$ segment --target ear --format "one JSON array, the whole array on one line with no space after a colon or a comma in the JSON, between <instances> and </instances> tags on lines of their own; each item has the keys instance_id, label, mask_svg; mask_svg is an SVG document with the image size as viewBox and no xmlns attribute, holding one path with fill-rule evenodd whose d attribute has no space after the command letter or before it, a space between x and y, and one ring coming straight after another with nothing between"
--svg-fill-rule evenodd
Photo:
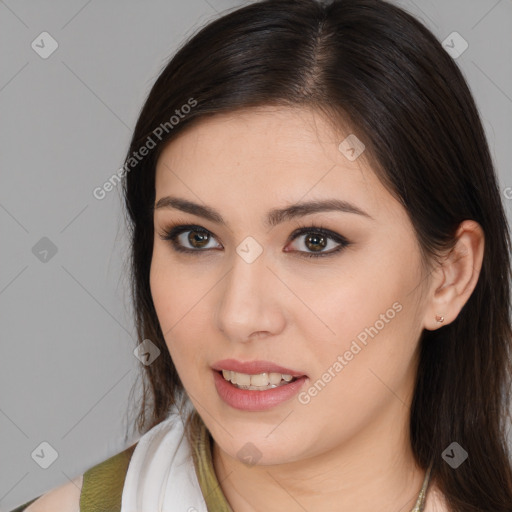
<instances>
[{"instance_id":1,"label":"ear","mask_svg":"<svg viewBox=\"0 0 512 512\"><path fill-rule=\"evenodd\" d=\"M476 221L466 220L460 224L456 234L456 243L454 247L443 259L440 265L433 273L434 278L431 283L424 320L424 328L428 330L435 330L454 321L476 287L482 266L485 242L485 238L482 228ZM445 318L443 322L438 321L439 317Z\"/></svg>"}]
</instances>

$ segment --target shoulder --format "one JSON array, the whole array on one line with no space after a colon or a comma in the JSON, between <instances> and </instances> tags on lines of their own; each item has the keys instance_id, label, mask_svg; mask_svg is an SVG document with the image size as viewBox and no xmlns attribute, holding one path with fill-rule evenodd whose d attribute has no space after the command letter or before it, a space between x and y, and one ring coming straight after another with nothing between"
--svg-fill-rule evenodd
<instances>
[{"instance_id":1,"label":"shoulder","mask_svg":"<svg viewBox=\"0 0 512 512\"><path fill-rule=\"evenodd\" d=\"M120 510L121 499L124 483L130 460L137 442L123 451L88 469L84 474L67 483L44 494L36 499L25 504L10 512L78 512L82 510Z\"/></svg>"},{"instance_id":2,"label":"shoulder","mask_svg":"<svg viewBox=\"0 0 512 512\"><path fill-rule=\"evenodd\" d=\"M78 512L80 508L80 497L83 480L83 474L73 480L44 494L34 501L26 508L16 509L26 512Z\"/></svg>"}]
</instances>

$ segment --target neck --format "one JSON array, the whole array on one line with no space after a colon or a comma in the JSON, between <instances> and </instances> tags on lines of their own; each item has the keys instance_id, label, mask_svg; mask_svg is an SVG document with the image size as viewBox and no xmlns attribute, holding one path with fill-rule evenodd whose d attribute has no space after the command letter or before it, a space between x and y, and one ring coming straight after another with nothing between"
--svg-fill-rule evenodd
<instances>
[{"instance_id":1,"label":"neck","mask_svg":"<svg viewBox=\"0 0 512 512\"><path fill-rule=\"evenodd\" d=\"M235 512L252 512L264 510L270 512L316 510L334 510L344 512L366 512L370 510L397 510L408 512L414 507L426 473L416 465L410 447L408 432L408 415L402 411L402 421L397 425L396 409L392 408L385 418L380 418L346 442L325 453L290 463L264 466L247 466L237 459L229 456L215 442L213 448L213 464L223 492Z\"/></svg>"}]
</instances>

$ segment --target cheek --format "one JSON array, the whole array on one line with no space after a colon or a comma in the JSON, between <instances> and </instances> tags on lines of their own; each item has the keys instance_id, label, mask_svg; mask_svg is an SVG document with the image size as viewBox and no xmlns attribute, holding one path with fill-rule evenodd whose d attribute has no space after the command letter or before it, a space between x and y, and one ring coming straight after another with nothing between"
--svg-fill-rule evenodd
<instances>
[{"instance_id":1,"label":"cheek","mask_svg":"<svg viewBox=\"0 0 512 512\"><path fill-rule=\"evenodd\" d=\"M414 342L410 334L417 332L418 320L417 293L413 293L422 280L419 263L414 253L409 252L409 257L406 261L393 251L361 251L357 256L346 258L340 266L331 270L328 277L310 281L299 289L316 318L309 315L295 315L301 330L308 335L308 339L317 339L326 350L331 360L333 353L344 354L356 340L363 348L370 345L370 341L389 337L394 342L380 343L390 351L399 350L400 344Z\"/></svg>"},{"instance_id":2,"label":"cheek","mask_svg":"<svg viewBox=\"0 0 512 512\"><path fill-rule=\"evenodd\" d=\"M204 352L201 345L207 343L208 335L205 331L205 323L206 313L204 309L207 301L203 300L207 291L201 287L201 282L192 278L189 273L185 272L166 258L165 251L155 250L150 270L150 289L155 309L164 338L167 347L182 381L187 382L187 376L184 369L199 366L201 356Z\"/></svg>"},{"instance_id":3,"label":"cheek","mask_svg":"<svg viewBox=\"0 0 512 512\"><path fill-rule=\"evenodd\" d=\"M194 304L198 303L205 292L201 287L201 283L191 274L190 270L179 265L168 254L169 249L160 246L160 244L155 244L149 277L151 294L163 333L176 330L182 324L188 320L189 316L193 311Z\"/></svg>"},{"instance_id":4,"label":"cheek","mask_svg":"<svg viewBox=\"0 0 512 512\"><path fill-rule=\"evenodd\" d=\"M161 329L164 335L173 327L178 318L179 308L179 303L176 292L177 286L175 279L175 272L173 272L171 265L165 265L162 257L158 251L154 251L153 257L150 270L150 287L153 303L160 323Z\"/></svg>"},{"instance_id":5,"label":"cheek","mask_svg":"<svg viewBox=\"0 0 512 512\"><path fill-rule=\"evenodd\" d=\"M413 386L416 367L414 358L416 341L405 307L386 323L377 323L373 320L360 324L351 320L347 313L345 325L339 324L340 333L347 326L347 333L337 337L337 343L323 344L314 349L310 359L315 370L307 386L299 396L294 408L296 412L295 418L303 418L310 432L318 432L314 450L328 450L340 438L349 439L357 435L363 426L372 423L374 419L387 410L398 417L409 398ZM373 319L375 315L373 310L367 310L368 318Z\"/></svg>"},{"instance_id":6,"label":"cheek","mask_svg":"<svg viewBox=\"0 0 512 512\"><path fill-rule=\"evenodd\" d=\"M333 275L333 280L323 286L321 295L315 291L310 295L312 310L321 311L322 322L329 326L331 333L324 329L321 336L316 337L309 321L302 319L300 328L308 333L308 339L316 341L310 348L311 362L314 369L309 390L302 403L310 401L311 410L315 410L315 414L343 415L350 411L358 411L364 415L395 397L389 389L404 393L413 376L417 343L421 333L420 310L418 306L421 278L419 254L409 250L408 258L398 257L398 248L386 252L379 250L380 259L370 251L337 275Z\"/></svg>"}]
</instances>

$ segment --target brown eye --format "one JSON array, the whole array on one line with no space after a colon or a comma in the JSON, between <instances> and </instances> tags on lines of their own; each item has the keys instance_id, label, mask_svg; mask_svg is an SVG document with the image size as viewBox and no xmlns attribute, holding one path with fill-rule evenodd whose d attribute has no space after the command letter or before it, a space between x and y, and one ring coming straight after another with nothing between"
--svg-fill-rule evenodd
<instances>
[{"instance_id":1,"label":"brown eye","mask_svg":"<svg viewBox=\"0 0 512 512\"><path fill-rule=\"evenodd\" d=\"M301 256L310 257L318 257L329 256L340 251L349 245L349 242L342 236L329 230L319 227L309 226L311 227L303 227L295 231L290 237L292 242L302 239L301 243L298 243L295 252ZM331 250L323 250L327 248Z\"/></svg>"},{"instance_id":2,"label":"brown eye","mask_svg":"<svg viewBox=\"0 0 512 512\"><path fill-rule=\"evenodd\" d=\"M220 246L207 246L215 239L209 231L198 226L190 225L179 225L165 229L163 233L159 235L162 240L166 240L171 242L173 247L176 251L192 253L195 252L206 252L210 249L216 249Z\"/></svg>"},{"instance_id":3,"label":"brown eye","mask_svg":"<svg viewBox=\"0 0 512 512\"><path fill-rule=\"evenodd\" d=\"M327 243L326 237L322 235L318 234L311 234L305 237L305 244L307 248L315 252L321 251L322 249L326 247Z\"/></svg>"},{"instance_id":4,"label":"brown eye","mask_svg":"<svg viewBox=\"0 0 512 512\"><path fill-rule=\"evenodd\" d=\"M187 240L192 247L200 249L205 247L209 241L210 235L203 231L196 231L190 230L188 235Z\"/></svg>"},{"instance_id":5,"label":"brown eye","mask_svg":"<svg viewBox=\"0 0 512 512\"><path fill-rule=\"evenodd\" d=\"M287 249L283 252L292 252L304 257L324 257L333 255L341 251L351 244L345 238L336 233L321 227L309 226L305 226L293 232L289 239L292 242L304 235L304 238L298 249L291 250ZM191 225L175 225L167 228L158 236L163 240L170 241L174 250L181 253L209 254L211 249L223 249L222 245L213 246L209 243L216 241L215 236L206 229L199 226ZM323 250L327 248L331 250Z\"/></svg>"}]
</instances>

